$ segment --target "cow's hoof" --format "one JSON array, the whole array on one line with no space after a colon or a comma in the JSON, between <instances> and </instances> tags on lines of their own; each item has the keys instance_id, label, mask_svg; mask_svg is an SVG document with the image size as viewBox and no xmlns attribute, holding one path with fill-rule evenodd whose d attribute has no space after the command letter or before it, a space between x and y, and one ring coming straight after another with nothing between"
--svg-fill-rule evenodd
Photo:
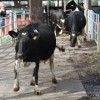
<instances>
[{"instance_id":1,"label":"cow's hoof","mask_svg":"<svg viewBox=\"0 0 100 100\"><path fill-rule=\"evenodd\" d=\"M41 95L41 93L38 89L38 91L36 90L34 91L35 95Z\"/></svg>"},{"instance_id":2,"label":"cow's hoof","mask_svg":"<svg viewBox=\"0 0 100 100\"><path fill-rule=\"evenodd\" d=\"M13 89L15 93L16 92L19 91L20 87L15 88Z\"/></svg>"},{"instance_id":3,"label":"cow's hoof","mask_svg":"<svg viewBox=\"0 0 100 100\"><path fill-rule=\"evenodd\" d=\"M65 52L65 49L62 45L61 50L63 52Z\"/></svg>"},{"instance_id":4,"label":"cow's hoof","mask_svg":"<svg viewBox=\"0 0 100 100\"><path fill-rule=\"evenodd\" d=\"M84 42L87 42L87 40L88 39L84 38Z\"/></svg>"},{"instance_id":5,"label":"cow's hoof","mask_svg":"<svg viewBox=\"0 0 100 100\"><path fill-rule=\"evenodd\" d=\"M52 83L55 84L57 84L57 80L56 79L52 79Z\"/></svg>"},{"instance_id":6,"label":"cow's hoof","mask_svg":"<svg viewBox=\"0 0 100 100\"><path fill-rule=\"evenodd\" d=\"M81 45L78 45L78 48L81 48Z\"/></svg>"},{"instance_id":7,"label":"cow's hoof","mask_svg":"<svg viewBox=\"0 0 100 100\"><path fill-rule=\"evenodd\" d=\"M33 80L31 80L30 84L31 86L35 86L35 81Z\"/></svg>"},{"instance_id":8,"label":"cow's hoof","mask_svg":"<svg viewBox=\"0 0 100 100\"><path fill-rule=\"evenodd\" d=\"M37 84L36 86L35 84L34 89L34 93L37 95L41 95L41 92Z\"/></svg>"},{"instance_id":9,"label":"cow's hoof","mask_svg":"<svg viewBox=\"0 0 100 100\"><path fill-rule=\"evenodd\" d=\"M20 88L19 83L19 82L16 78L14 81L14 85L13 88L15 89L12 89L16 92L19 91Z\"/></svg>"}]
</instances>

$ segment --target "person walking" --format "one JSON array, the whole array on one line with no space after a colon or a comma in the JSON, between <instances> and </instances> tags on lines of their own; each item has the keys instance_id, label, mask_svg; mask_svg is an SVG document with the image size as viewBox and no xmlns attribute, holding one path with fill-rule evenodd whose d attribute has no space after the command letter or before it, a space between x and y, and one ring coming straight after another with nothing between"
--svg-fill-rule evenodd
<instances>
[{"instance_id":1,"label":"person walking","mask_svg":"<svg viewBox=\"0 0 100 100\"><path fill-rule=\"evenodd\" d=\"M5 26L5 18L2 17L6 17L6 14L5 5L6 4L2 3L0 5L0 37L4 35L5 33L5 28L2 26Z\"/></svg>"}]
</instances>

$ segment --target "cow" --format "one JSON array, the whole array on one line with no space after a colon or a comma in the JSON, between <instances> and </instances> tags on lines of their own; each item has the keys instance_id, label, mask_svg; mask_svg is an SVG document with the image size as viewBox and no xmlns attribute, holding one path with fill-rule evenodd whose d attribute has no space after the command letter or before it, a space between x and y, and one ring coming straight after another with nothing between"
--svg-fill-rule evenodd
<instances>
[{"instance_id":1,"label":"cow","mask_svg":"<svg viewBox=\"0 0 100 100\"><path fill-rule=\"evenodd\" d=\"M65 26L66 27L64 23L66 18L67 18L70 13L70 12L78 10L84 12L84 10L81 6L76 4L74 0L70 0L67 4L66 6L66 10L61 9L57 8L59 9L50 9L50 22L54 27L56 36L60 35L64 32L69 33L65 30Z\"/></svg>"},{"instance_id":2,"label":"cow","mask_svg":"<svg viewBox=\"0 0 100 100\"><path fill-rule=\"evenodd\" d=\"M51 9L50 12L50 21L51 25L53 25L55 32L56 37L57 36L61 34L62 34L62 33L64 29L62 21L64 18L64 13L62 9L57 9L55 10Z\"/></svg>"},{"instance_id":3,"label":"cow","mask_svg":"<svg viewBox=\"0 0 100 100\"><path fill-rule=\"evenodd\" d=\"M81 11L75 10L77 11L74 11L70 12L70 13L66 19L65 18L65 23L64 23L66 28L65 28L68 32L69 30L70 36L70 45L71 47L75 47L76 42L78 42L78 47L81 47L79 36L82 34L82 30L83 30L86 24L86 19L83 12Z\"/></svg>"},{"instance_id":4,"label":"cow","mask_svg":"<svg viewBox=\"0 0 100 100\"><path fill-rule=\"evenodd\" d=\"M54 72L54 71L53 54L56 47L56 40L55 36L54 31L50 25L39 23L32 23L28 25L24 28L23 28L18 32L13 31L9 31L8 33L11 37L16 38L17 36L17 39L15 47L15 61L14 72L15 76L14 83L14 91L18 91L20 88L20 86L18 78L18 68L21 66L28 67L33 62L35 62L35 67L33 71L33 74L32 79L30 83L32 85L34 85L34 90L37 95L40 95L41 93L41 92L38 85L38 73L40 60L41 61L49 59L50 68L52 73L52 81L55 85L57 82Z\"/></svg>"},{"instance_id":5,"label":"cow","mask_svg":"<svg viewBox=\"0 0 100 100\"><path fill-rule=\"evenodd\" d=\"M77 3L73 0L69 0L66 6L66 11L69 11L67 14L71 12L71 11L75 11L76 8L78 8L78 10L84 12L84 10L80 5L76 4Z\"/></svg>"}]
</instances>

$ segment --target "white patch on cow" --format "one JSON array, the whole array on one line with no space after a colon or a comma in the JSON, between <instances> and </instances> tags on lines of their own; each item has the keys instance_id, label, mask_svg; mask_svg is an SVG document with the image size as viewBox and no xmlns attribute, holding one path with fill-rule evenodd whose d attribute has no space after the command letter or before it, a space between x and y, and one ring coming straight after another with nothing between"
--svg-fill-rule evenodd
<instances>
[{"instance_id":1,"label":"white patch on cow","mask_svg":"<svg viewBox=\"0 0 100 100\"><path fill-rule=\"evenodd\" d=\"M46 13L46 10L44 8L43 13Z\"/></svg>"},{"instance_id":2,"label":"white patch on cow","mask_svg":"<svg viewBox=\"0 0 100 100\"><path fill-rule=\"evenodd\" d=\"M72 34L73 38L75 35L76 34Z\"/></svg>"},{"instance_id":3,"label":"white patch on cow","mask_svg":"<svg viewBox=\"0 0 100 100\"><path fill-rule=\"evenodd\" d=\"M19 60L20 67L24 67L24 65L23 60Z\"/></svg>"},{"instance_id":4,"label":"white patch on cow","mask_svg":"<svg viewBox=\"0 0 100 100\"><path fill-rule=\"evenodd\" d=\"M76 9L73 11L79 11L79 10L76 6Z\"/></svg>"},{"instance_id":5,"label":"white patch on cow","mask_svg":"<svg viewBox=\"0 0 100 100\"><path fill-rule=\"evenodd\" d=\"M74 5L71 5L72 8Z\"/></svg>"},{"instance_id":6,"label":"white patch on cow","mask_svg":"<svg viewBox=\"0 0 100 100\"><path fill-rule=\"evenodd\" d=\"M54 24L55 24L55 22L51 22Z\"/></svg>"},{"instance_id":7,"label":"white patch on cow","mask_svg":"<svg viewBox=\"0 0 100 100\"><path fill-rule=\"evenodd\" d=\"M61 30L62 27L57 24L57 25Z\"/></svg>"},{"instance_id":8,"label":"white patch on cow","mask_svg":"<svg viewBox=\"0 0 100 100\"><path fill-rule=\"evenodd\" d=\"M31 62L24 62L24 67L29 67L31 64Z\"/></svg>"},{"instance_id":9,"label":"white patch on cow","mask_svg":"<svg viewBox=\"0 0 100 100\"><path fill-rule=\"evenodd\" d=\"M77 36L77 41L78 47L81 47L81 37L79 36Z\"/></svg>"},{"instance_id":10,"label":"white patch on cow","mask_svg":"<svg viewBox=\"0 0 100 100\"><path fill-rule=\"evenodd\" d=\"M65 21L65 19L60 19L60 20L63 24Z\"/></svg>"},{"instance_id":11,"label":"white patch on cow","mask_svg":"<svg viewBox=\"0 0 100 100\"><path fill-rule=\"evenodd\" d=\"M56 78L54 72L54 53L49 59L50 71L51 69L52 76L52 80L56 80Z\"/></svg>"},{"instance_id":12,"label":"white patch on cow","mask_svg":"<svg viewBox=\"0 0 100 100\"><path fill-rule=\"evenodd\" d=\"M34 88L35 93L40 95L41 93L38 85L35 85Z\"/></svg>"},{"instance_id":13,"label":"white patch on cow","mask_svg":"<svg viewBox=\"0 0 100 100\"><path fill-rule=\"evenodd\" d=\"M19 88L19 84L20 86L19 81L17 77L14 81L13 88L15 89Z\"/></svg>"},{"instance_id":14,"label":"white patch on cow","mask_svg":"<svg viewBox=\"0 0 100 100\"><path fill-rule=\"evenodd\" d=\"M21 61L18 63L20 63L20 67L29 67L31 64L31 62L23 62L23 60L19 60Z\"/></svg>"},{"instance_id":15,"label":"white patch on cow","mask_svg":"<svg viewBox=\"0 0 100 100\"><path fill-rule=\"evenodd\" d=\"M15 67L14 68L17 74L15 81L14 79L14 84L13 85L14 91L19 88L19 84L18 77L19 73L18 75L18 68L20 67L19 60L16 60L15 63Z\"/></svg>"},{"instance_id":16,"label":"white patch on cow","mask_svg":"<svg viewBox=\"0 0 100 100\"><path fill-rule=\"evenodd\" d=\"M39 89L38 85L35 85L35 90L38 90Z\"/></svg>"},{"instance_id":17,"label":"white patch on cow","mask_svg":"<svg viewBox=\"0 0 100 100\"><path fill-rule=\"evenodd\" d=\"M35 36L34 35L33 40L36 40L37 38L37 36Z\"/></svg>"},{"instance_id":18,"label":"white patch on cow","mask_svg":"<svg viewBox=\"0 0 100 100\"><path fill-rule=\"evenodd\" d=\"M22 33L22 35L26 35L26 33Z\"/></svg>"},{"instance_id":19,"label":"white patch on cow","mask_svg":"<svg viewBox=\"0 0 100 100\"><path fill-rule=\"evenodd\" d=\"M39 33L37 29L34 30L35 33Z\"/></svg>"},{"instance_id":20,"label":"white patch on cow","mask_svg":"<svg viewBox=\"0 0 100 100\"><path fill-rule=\"evenodd\" d=\"M56 29L54 32L56 37L57 33L56 35Z\"/></svg>"},{"instance_id":21,"label":"white patch on cow","mask_svg":"<svg viewBox=\"0 0 100 100\"><path fill-rule=\"evenodd\" d=\"M32 80L35 81L35 77L33 75Z\"/></svg>"},{"instance_id":22,"label":"white patch on cow","mask_svg":"<svg viewBox=\"0 0 100 100\"><path fill-rule=\"evenodd\" d=\"M15 68L17 71L18 67L20 67L19 60L16 60L15 63Z\"/></svg>"},{"instance_id":23,"label":"white patch on cow","mask_svg":"<svg viewBox=\"0 0 100 100\"><path fill-rule=\"evenodd\" d=\"M59 33L60 36L63 32L63 31L62 29Z\"/></svg>"}]
</instances>

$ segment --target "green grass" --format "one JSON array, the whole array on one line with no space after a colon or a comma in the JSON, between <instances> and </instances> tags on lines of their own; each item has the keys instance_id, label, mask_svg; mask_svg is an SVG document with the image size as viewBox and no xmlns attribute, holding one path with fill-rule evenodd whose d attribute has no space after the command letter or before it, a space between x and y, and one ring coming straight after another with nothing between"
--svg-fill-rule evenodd
<instances>
[{"instance_id":1,"label":"green grass","mask_svg":"<svg viewBox=\"0 0 100 100\"><path fill-rule=\"evenodd\" d=\"M1 37L0 40L0 44L5 44L10 41L11 41L11 38L8 36L3 36L5 37Z\"/></svg>"}]
</instances>

